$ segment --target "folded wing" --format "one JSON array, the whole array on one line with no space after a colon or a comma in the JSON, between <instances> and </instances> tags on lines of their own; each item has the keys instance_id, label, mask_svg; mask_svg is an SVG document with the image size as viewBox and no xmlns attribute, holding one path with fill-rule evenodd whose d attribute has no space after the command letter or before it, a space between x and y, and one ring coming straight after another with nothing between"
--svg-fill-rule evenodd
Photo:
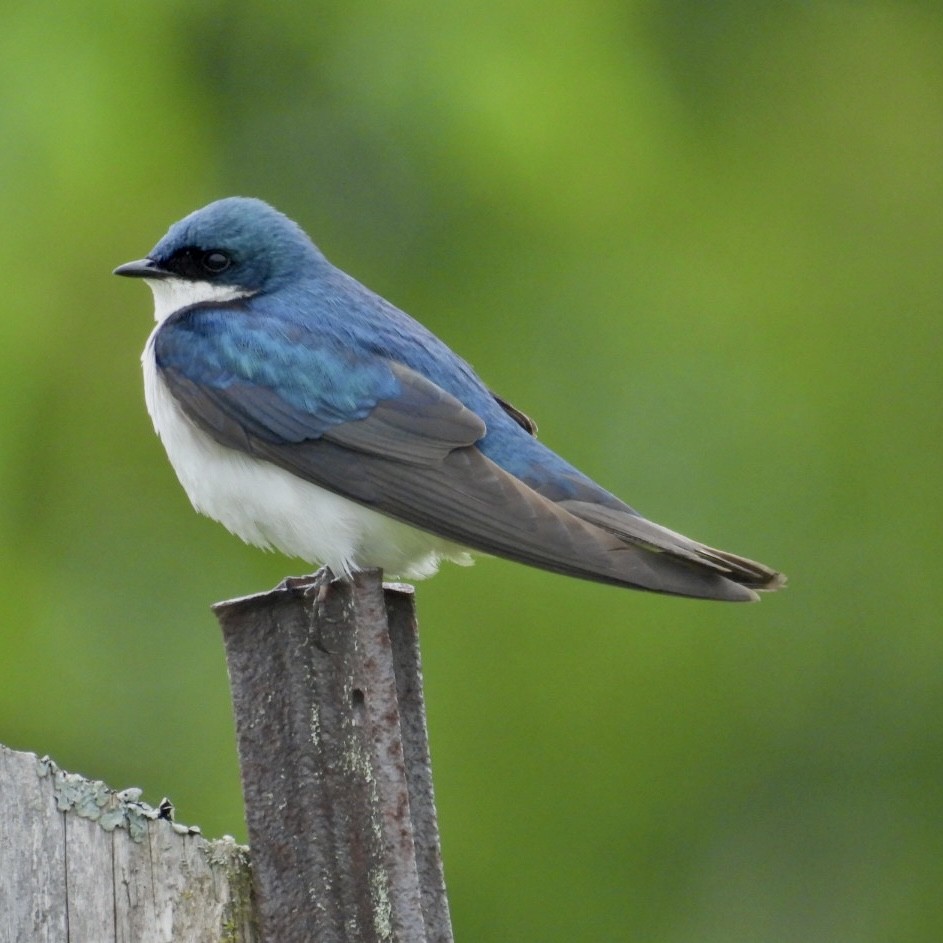
<instances>
[{"instance_id":1,"label":"folded wing","mask_svg":"<svg viewBox=\"0 0 943 943\"><path fill-rule=\"evenodd\" d=\"M335 397L324 409L310 383L304 404L291 400L276 383L259 382L259 371L247 370L234 357L221 364L219 348L202 358L191 343L184 357L174 355L179 343L161 343L164 326L156 339L157 362L163 379L187 416L223 446L247 452L320 486L411 525L483 552L572 576L663 593L736 601L756 599L755 590L779 586L779 576L762 565L704 546L631 513L582 501L552 501L501 468L475 447L486 431L483 421L457 399L408 367L388 361L372 367L382 379L374 396L362 390L350 409L358 418L342 421ZM323 350L317 367L323 370Z\"/></svg>"}]
</instances>

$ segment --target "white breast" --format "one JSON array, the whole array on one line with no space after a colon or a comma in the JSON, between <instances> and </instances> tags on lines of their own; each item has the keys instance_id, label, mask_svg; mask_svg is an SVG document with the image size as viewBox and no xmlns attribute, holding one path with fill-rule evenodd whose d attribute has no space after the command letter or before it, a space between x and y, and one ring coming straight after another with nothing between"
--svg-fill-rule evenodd
<instances>
[{"instance_id":1,"label":"white breast","mask_svg":"<svg viewBox=\"0 0 943 943\"><path fill-rule=\"evenodd\" d=\"M474 561L462 547L403 524L303 480L278 467L218 444L186 417L158 374L154 354L154 339L160 323L148 341L142 357L147 408L172 465L195 510L219 522L247 543L300 558L311 564L325 564L338 576L369 567L382 567L388 575L420 580L435 573L442 558L466 565ZM173 312L157 300L157 285L168 295L168 279L153 283L160 321Z\"/></svg>"}]
</instances>

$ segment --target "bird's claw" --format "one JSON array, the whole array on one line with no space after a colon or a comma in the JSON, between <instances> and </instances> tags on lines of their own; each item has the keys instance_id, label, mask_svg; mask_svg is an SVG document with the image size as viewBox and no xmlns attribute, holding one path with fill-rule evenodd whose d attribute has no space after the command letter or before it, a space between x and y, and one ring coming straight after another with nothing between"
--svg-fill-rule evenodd
<instances>
[{"instance_id":1,"label":"bird's claw","mask_svg":"<svg viewBox=\"0 0 943 943\"><path fill-rule=\"evenodd\" d=\"M328 567L321 567L316 573L303 576L288 576L282 579L275 589L284 590L306 596L317 594L317 603L324 603L330 584L335 578Z\"/></svg>"}]
</instances>

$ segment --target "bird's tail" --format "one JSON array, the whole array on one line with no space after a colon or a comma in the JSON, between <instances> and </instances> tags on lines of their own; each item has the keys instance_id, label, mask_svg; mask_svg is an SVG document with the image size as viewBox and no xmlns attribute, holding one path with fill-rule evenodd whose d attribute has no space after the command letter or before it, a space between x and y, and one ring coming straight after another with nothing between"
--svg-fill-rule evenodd
<instances>
[{"instance_id":1,"label":"bird's tail","mask_svg":"<svg viewBox=\"0 0 943 943\"><path fill-rule=\"evenodd\" d=\"M580 501L562 501L559 505L575 516L604 530L630 545L676 561L691 572L711 573L722 578L719 592L713 588L703 592L704 596L745 600L756 599L756 591L775 591L786 584L786 577L781 573L763 564L729 552L712 548L633 513L595 503ZM702 591L695 590L690 595L702 595ZM667 592L678 592L669 588Z\"/></svg>"},{"instance_id":2,"label":"bird's tail","mask_svg":"<svg viewBox=\"0 0 943 943\"><path fill-rule=\"evenodd\" d=\"M765 565L729 552L715 549L704 545L697 545L701 559L705 562L716 565L727 578L757 591L775 591L786 585L787 580L784 574Z\"/></svg>"}]
</instances>

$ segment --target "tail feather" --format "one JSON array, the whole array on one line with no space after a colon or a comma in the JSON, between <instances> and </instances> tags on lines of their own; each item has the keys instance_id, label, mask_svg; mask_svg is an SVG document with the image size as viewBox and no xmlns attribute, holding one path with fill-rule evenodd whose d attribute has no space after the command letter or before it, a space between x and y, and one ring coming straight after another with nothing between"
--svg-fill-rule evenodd
<instances>
[{"instance_id":1,"label":"tail feather","mask_svg":"<svg viewBox=\"0 0 943 943\"><path fill-rule=\"evenodd\" d=\"M629 543L657 553L664 553L702 569L712 571L737 584L758 591L774 591L785 585L786 579L783 574L763 564L732 553L707 546L635 514L595 503L580 501L561 501L560 505L575 516L595 525Z\"/></svg>"}]
</instances>

